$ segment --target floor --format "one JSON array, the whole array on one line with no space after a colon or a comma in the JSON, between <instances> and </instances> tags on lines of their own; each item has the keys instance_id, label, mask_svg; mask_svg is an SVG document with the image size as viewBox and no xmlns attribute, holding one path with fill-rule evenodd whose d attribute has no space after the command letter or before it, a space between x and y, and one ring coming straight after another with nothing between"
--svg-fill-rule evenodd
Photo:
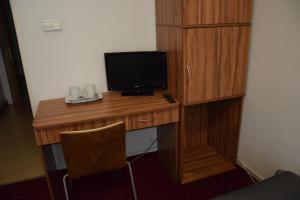
<instances>
[{"instance_id":1,"label":"floor","mask_svg":"<svg viewBox=\"0 0 300 200\"><path fill-rule=\"evenodd\" d=\"M238 167L235 170L212 177L206 179L183 185L177 184L169 177L161 164L157 153L151 153L141 158L132 164L134 177L136 185L138 200L163 200L167 199L172 200L205 200L246 186L251 184L251 180L245 171ZM128 170L125 168L120 176L118 172L112 172L84 178L72 181L72 187L69 188L71 200L94 200L98 199L121 200L126 200L133 199ZM45 178L39 178L34 180L24 182L0 187L0 196L4 199L31 200L50 200ZM59 199L64 199L62 183L62 176L67 172L64 170L51 174L51 180L54 181L54 190L57 192ZM132 157L127 160L132 160Z\"/></svg>"},{"instance_id":2,"label":"floor","mask_svg":"<svg viewBox=\"0 0 300 200\"><path fill-rule=\"evenodd\" d=\"M43 170L38 148L35 143L32 127L32 115L29 110L29 112L27 112L23 115L20 114L13 105L9 105L1 111L0 116L0 181L0 185L8 184L30 179L34 177L39 177L43 175Z\"/></svg>"}]
</instances>

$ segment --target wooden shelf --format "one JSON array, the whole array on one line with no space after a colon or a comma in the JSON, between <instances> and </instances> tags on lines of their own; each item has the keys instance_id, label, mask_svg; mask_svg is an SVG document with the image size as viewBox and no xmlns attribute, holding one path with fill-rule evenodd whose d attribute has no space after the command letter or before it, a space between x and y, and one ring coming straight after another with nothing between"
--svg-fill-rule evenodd
<instances>
[{"instance_id":1,"label":"wooden shelf","mask_svg":"<svg viewBox=\"0 0 300 200\"><path fill-rule=\"evenodd\" d=\"M204 178L228 171L235 168L238 139L240 124L240 116L241 112L242 98L232 99L207 103L193 106L185 107L181 117L184 121L183 130L180 135L181 141L182 152L180 156L181 163L179 171L181 184Z\"/></svg>"},{"instance_id":2,"label":"wooden shelf","mask_svg":"<svg viewBox=\"0 0 300 200\"><path fill-rule=\"evenodd\" d=\"M181 177L181 183L187 183L195 180L202 179L231 170L235 169L235 166L220 154L208 145L203 145L197 148L190 149L184 150L181 170L182 168Z\"/></svg>"}]
</instances>

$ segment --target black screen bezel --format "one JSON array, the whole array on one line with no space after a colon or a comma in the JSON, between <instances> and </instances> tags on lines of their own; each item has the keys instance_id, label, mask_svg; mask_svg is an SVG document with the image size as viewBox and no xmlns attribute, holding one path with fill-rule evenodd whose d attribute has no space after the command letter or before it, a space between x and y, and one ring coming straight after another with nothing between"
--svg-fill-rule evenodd
<instances>
[{"instance_id":1,"label":"black screen bezel","mask_svg":"<svg viewBox=\"0 0 300 200\"><path fill-rule=\"evenodd\" d=\"M161 81L164 82L163 85L154 87L155 86L151 86L147 87L148 89L159 90L166 90L168 85L167 76L168 76L167 63L168 65L167 58L167 52L163 51L143 51L137 52L139 51L135 51L133 52L116 52L104 53L105 63L106 74L107 80L107 86L109 91L123 90L132 89L136 89L133 87L123 85L117 86L111 86L111 84L110 84L113 77L111 76L112 74L108 65L107 66L108 61L107 61L109 56L120 55L134 55L139 54L137 55L145 54L143 55L152 54L162 54L164 55L165 67L166 68L162 69L162 73L164 73L164 80Z\"/></svg>"}]
</instances>

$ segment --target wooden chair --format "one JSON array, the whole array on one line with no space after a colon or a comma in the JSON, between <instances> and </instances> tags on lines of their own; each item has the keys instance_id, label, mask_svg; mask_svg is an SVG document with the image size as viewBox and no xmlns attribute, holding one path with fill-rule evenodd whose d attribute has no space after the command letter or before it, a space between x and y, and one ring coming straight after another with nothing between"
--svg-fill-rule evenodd
<instances>
[{"instance_id":1,"label":"wooden chair","mask_svg":"<svg viewBox=\"0 0 300 200\"><path fill-rule=\"evenodd\" d=\"M69 198L66 181L67 176L71 179L79 178L85 176L108 171L120 169L128 165L129 169L132 187L135 200L137 200L136 191L131 167L130 163L126 161L125 138L125 125L123 121L115 124L95 129L78 131L72 131L62 132L60 135L61 143L67 167L68 173L63 178L63 182L66 199L69 200Z\"/></svg>"}]
</instances>

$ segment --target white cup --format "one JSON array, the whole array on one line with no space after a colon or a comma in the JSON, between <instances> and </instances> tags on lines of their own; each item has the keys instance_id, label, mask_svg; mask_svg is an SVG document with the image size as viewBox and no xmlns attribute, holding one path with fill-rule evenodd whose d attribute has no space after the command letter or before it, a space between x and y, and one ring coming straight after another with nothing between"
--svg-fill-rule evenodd
<instances>
[{"instance_id":1,"label":"white cup","mask_svg":"<svg viewBox=\"0 0 300 200\"><path fill-rule=\"evenodd\" d=\"M69 87L69 95L71 100L74 101L78 100L80 96L80 88L75 86L71 87Z\"/></svg>"},{"instance_id":2,"label":"white cup","mask_svg":"<svg viewBox=\"0 0 300 200\"><path fill-rule=\"evenodd\" d=\"M87 84L86 86L85 84L85 89L86 97L89 98L95 98L96 94L96 88L94 84Z\"/></svg>"}]
</instances>

